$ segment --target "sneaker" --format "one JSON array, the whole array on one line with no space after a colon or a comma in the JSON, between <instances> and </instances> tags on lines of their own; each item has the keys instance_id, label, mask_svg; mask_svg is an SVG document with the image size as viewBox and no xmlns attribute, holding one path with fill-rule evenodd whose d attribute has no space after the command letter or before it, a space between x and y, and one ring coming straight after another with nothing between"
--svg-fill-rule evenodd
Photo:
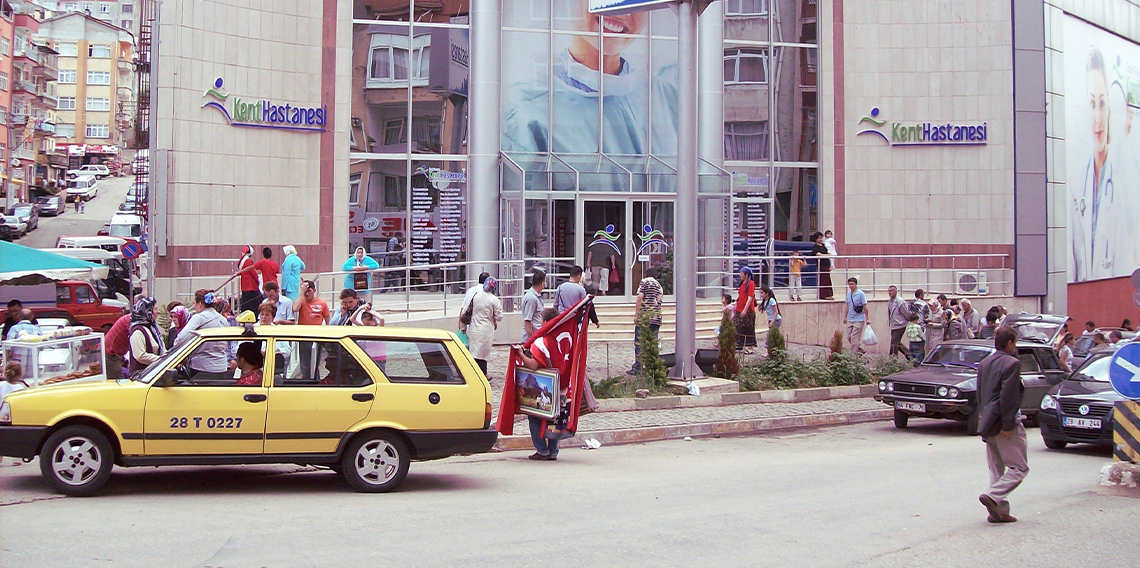
<instances>
[{"instance_id":1,"label":"sneaker","mask_svg":"<svg viewBox=\"0 0 1140 568\"><path fill-rule=\"evenodd\" d=\"M545 461L549 460L551 456L547 454L541 454L536 452L528 457L528 459L538 461Z\"/></svg>"},{"instance_id":2,"label":"sneaker","mask_svg":"<svg viewBox=\"0 0 1140 568\"><path fill-rule=\"evenodd\" d=\"M557 461L557 455L548 455L541 458L547 461Z\"/></svg>"},{"instance_id":3,"label":"sneaker","mask_svg":"<svg viewBox=\"0 0 1140 568\"><path fill-rule=\"evenodd\" d=\"M640 374L640 371L633 369L627 371L626 374L632 376L636 376Z\"/></svg>"}]
</instances>

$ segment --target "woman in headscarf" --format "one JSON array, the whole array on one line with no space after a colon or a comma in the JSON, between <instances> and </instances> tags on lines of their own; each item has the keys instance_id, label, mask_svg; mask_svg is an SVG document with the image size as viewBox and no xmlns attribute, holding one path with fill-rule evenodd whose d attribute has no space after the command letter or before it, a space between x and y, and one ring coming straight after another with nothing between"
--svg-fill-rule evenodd
<instances>
[{"instance_id":1,"label":"woman in headscarf","mask_svg":"<svg viewBox=\"0 0 1140 568\"><path fill-rule=\"evenodd\" d=\"M741 282L738 291L736 307L737 343L737 349L743 349L745 354L752 354L752 347L756 346L755 328L756 316L755 283L752 277L754 272L747 265L740 268L740 278Z\"/></svg>"},{"instance_id":2,"label":"woman in headscarf","mask_svg":"<svg viewBox=\"0 0 1140 568\"><path fill-rule=\"evenodd\" d=\"M380 269L379 264L365 253L364 247L357 247L353 255L348 258L342 266L342 271L351 273L345 276L344 288L355 290L360 301L368 301L371 288L371 272Z\"/></svg>"},{"instance_id":3,"label":"woman in headscarf","mask_svg":"<svg viewBox=\"0 0 1140 568\"><path fill-rule=\"evenodd\" d=\"M281 294L290 299L295 304L300 294L301 273L306 267L305 263L300 259L294 246L292 245L284 245L283 252L285 256L281 264L280 284L281 288Z\"/></svg>"},{"instance_id":4,"label":"woman in headscarf","mask_svg":"<svg viewBox=\"0 0 1140 568\"><path fill-rule=\"evenodd\" d=\"M195 292L194 299L194 306L195 313L179 333L175 341L175 346L180 345L192 339L196 330L230 326L227 321L215 308L219 302L214 292L202 289ZM191 375L201 372L220 375L232 370L234 364L225 341L210 341L197 348L189 359L189 370Z\"/></svg>"},{"instance_id":5,"label":"woman in headscarf","mask_svg":"<svg viewBox=\"0 0 1140 568\"><path fill-rule=\"evenodd\" d=\"M172 347L175 343L175 339L189 321L191 315L185 306L177 302L173 302L167 306L170 314L171 324L166 342L168 348Z\"/></svg>"},{"instance_id":6,"label":"woman in headscarf","mask_svg":"<svg viewBox=\"0 0 1140 568\"><path fill-rule=\"evenodd\" d=\"M151 297L145 297L136 301L131 311L129 336L130 350L130 360L128 366L128 376L132 376L144 370L166 353L166 348L162 334L156 321L158 303Z\"/></svg>"},{"instance_id":7,"label":"woman in headscarf","mask_svg":"<svg viewBox=\"0 0 1140 568\"><path fill-rule=\"evenodd\" d=\"M472 309L471 322L468 327L468 334L470 343L469 350L485 376L488 372L487 357L489 357L498 323L503 320L503 310L501 301L495 294L497 283L496 278L488 277L484 282L482 291L477 292L471 301Z\"/></svg>"}]
</instances>

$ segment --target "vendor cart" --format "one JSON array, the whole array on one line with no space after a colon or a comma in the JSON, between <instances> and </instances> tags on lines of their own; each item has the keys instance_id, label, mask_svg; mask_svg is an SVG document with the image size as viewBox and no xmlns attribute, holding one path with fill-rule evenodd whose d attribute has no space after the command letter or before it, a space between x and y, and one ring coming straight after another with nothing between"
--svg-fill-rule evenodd
<instances>
[{"instance_id":1,"label":"vendor cart","mask_svg":"<svg viewBox=\"0 0 1140 568\"><path fill-rule=\"evenodd\" d=\"M24 382L30 387L106 380L104 334L91 332L89 327L66 327L41 336L23 336L19 339L1 342L5 365L15 361L22 367Z\"/></svg>"}]
</instances>

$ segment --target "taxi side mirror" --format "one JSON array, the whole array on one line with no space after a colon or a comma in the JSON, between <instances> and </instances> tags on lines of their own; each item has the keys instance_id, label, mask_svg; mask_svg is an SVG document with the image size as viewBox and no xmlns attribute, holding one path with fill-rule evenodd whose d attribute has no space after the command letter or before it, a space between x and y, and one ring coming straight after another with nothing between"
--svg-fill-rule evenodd
<instances>
[{"instance_id":1,"label":"taxi side mirror","mask_svg":"<svg viewBox=\"0 0 1140 568\"><path fill-rule=\"evenodd\" d=\"M169 369L162 374L155 382L155 386L164 387L172 386L177 383L178 373L177 369Z\"/></svg>"}]
</instances>

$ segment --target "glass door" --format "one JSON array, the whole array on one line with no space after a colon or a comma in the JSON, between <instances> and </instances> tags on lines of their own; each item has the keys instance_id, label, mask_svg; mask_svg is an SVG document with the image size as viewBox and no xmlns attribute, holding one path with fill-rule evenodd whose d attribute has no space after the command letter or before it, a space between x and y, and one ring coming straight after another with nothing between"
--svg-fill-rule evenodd
<instances>
[{"instance_id":1,"label":"glass door","mask_svg":"<svg viewBox=\"0 0 1140 568\"><path fill-rule=\"evenodd\" d=\"M649 268L654 267L658 272L656 277L661 284L665 295L673 295L674 202L634 201L632 205L633 212L632 225L635 229L631 244L634 248L631 258L631 294L636 293L636 287Z\"/></svg>"},{"instance_id":2,"label":"glass door","mask_svg":"<svg viewBox=\"0 0 1140 568\"><path fill-rule=\"evenodd\" d=\"M599 296L622 296L628 294L628 276L625 271L629 264L627 260L628 253L627 206L626 201L597 201L587 200L583 202L583 227L582 236L584 263L588 290Z\"/></svg>"}]
</instances>

